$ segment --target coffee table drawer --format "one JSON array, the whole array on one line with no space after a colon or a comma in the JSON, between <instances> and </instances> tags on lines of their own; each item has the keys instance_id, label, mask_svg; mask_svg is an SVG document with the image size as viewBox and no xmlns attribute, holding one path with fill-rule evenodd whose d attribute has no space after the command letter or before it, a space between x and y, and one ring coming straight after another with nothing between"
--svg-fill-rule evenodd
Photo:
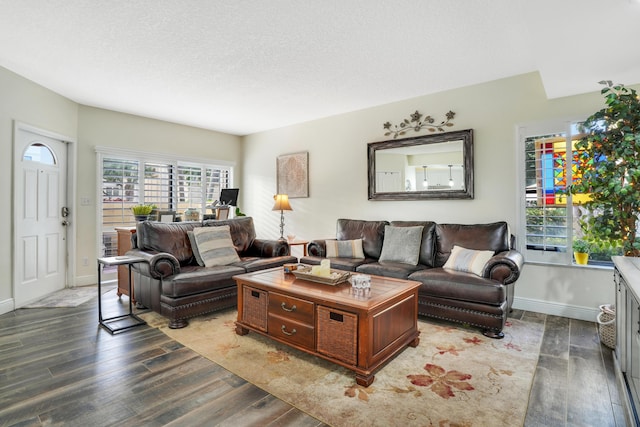
<instances>
[{"instance_id":1,"label":"coffee table drawer","mask_svg":"<svg viewBox=\"0 0 640 427\"><path fill-rule=\"evenodd\" d=\"M279 316L269 313L268 320L268 332L269 336L275 337L311 350L314 350L315 346L315 328L312 326L307 324L301 323Z\"/></svg>"},{"instance_id":2,"label":"coffee table drawer","mask_svg":"<svg viewBox=\"0 0 640 427\"><path fill-rule=\"evenodd\" d=\"M311 326L315 325L314 318L314 303L293 297L288 296L274 292L269 292L269 313L280 316L295 321L307 324Z\"/></svg>"}]
</instances>

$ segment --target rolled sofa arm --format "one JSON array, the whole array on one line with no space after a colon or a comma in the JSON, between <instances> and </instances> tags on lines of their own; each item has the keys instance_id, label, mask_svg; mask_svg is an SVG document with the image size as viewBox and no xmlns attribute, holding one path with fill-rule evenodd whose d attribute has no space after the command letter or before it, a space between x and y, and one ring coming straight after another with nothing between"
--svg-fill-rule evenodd
<instances>
[{"instance_id":1,"label":"rolled sofa arm","mask_svg":"<svg viewBox=\"0 0 640 427\"><path fill-rule=\"evenodd\" d=\"M307 247L308 252L308 256L322 257L326 257L326 239L319 239L310 241Z\"/></svg>"},{"instance_id":2,"label":"rolled sofa arm","mask_svg":"<svg viewBox=\"0 0 640 427\"><path fill-rule=\"evenodd\" d=\"M174 275L180 272L180 265L177 259L171 254L163 252L149 251L145 251L137 249L132 249L125 254L140 257L145 259L146 263L139 263L137 266L142 275L143 274L159 280L169 276Z\"/></svg>"},{"instance_id":3,"label":"rolled sofa arm","mask_svg":"<svg viewBox=\"0 0 640 427\"><path fill-rule=\"evenodd\" d=\"M290 255L290 249L286 240L277 240L255 239L247 251L247 255L261 257L273 257L286 256Z\"/></svg>"},{"instance_id":4,"label":"rolled sofa arm","mask_svg":"<svg viewBox=\"0 0 640 427\"><path fill-rule=\"evenodd\" d=\"M524 264L524 258L522 254L515 250L509 250L494 255L485 265L483 273L483 277L492 279L500 282L505 285L515 282L518 278Z\"/></svg>"}]
</instances>

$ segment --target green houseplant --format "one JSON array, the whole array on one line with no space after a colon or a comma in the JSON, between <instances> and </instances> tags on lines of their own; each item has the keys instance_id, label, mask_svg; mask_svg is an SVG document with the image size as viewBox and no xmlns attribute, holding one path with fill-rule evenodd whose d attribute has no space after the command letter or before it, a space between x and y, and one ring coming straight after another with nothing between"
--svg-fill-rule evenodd
<instances>
[{"instance_id":1,"label":"green houseplant","mask_svg":"<svg viewBox=\"0 0 640 427\"><path fill-rule=\"evenodd\" d=\"M606 107L593 114L584 122L583 127L587 134L576 143L574 155L580 158L579 175L567 189L571 194L589 194L588 198L582 205L591 213L581 222L582 228L588 230L589 234L602 241L621 247L625 256L640 256L640 242L636 237L636 227L640 214L640 100L635 90L627 88L623 85L613 85L611 81L601 81L605 86L601 92L605 97Z\"/></svg>"},{"instance_id":2,"label":"green houseplant","mask_svg":"<svg viewBox=\"0 0 640 427\"><path fill-rule=\"evenodd\" d=\"M588 263L589 255L591 251L591 245L588 241L581 239L577 239L573 241L572 246L576 263L581 265L585 265Z\"/></svg>"},{"instance_id":3,"label":"green houseplant","mask_svg":"<svg viewBox=\"0 0 640 427\"><path fill-rule=\"evenodd\" d=\"M135 205L131 207L131 209L136 219L136 220L141 221L148 219L148 217L154 209L156 207L153 205L145 205L141 204L139 205Z\"/></svg>"}]
</instances>

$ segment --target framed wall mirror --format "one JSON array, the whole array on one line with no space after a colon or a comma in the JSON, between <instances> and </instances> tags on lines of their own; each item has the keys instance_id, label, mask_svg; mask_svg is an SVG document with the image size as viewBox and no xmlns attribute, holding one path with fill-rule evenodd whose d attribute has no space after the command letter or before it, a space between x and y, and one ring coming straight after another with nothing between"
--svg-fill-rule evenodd
<instances>
[{"instance_id":1,"label":"framed wall mirror","mask_svg":"<svg viewBox=\"0 0 640 427\"><path fill-rule=\"evenodd\" d=\"M464 130L402 139L368 143L368 199L373 200L413 200L436 199L473 199L473 129Z\"/></svg>"}]
</instances>

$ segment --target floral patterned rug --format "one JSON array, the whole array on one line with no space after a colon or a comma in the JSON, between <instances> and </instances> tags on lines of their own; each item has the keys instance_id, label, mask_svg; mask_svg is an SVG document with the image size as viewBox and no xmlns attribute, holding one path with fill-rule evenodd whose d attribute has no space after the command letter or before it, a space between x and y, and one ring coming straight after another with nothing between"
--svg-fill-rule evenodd
<instances>
[{"instance_id":1,"label":"floral patterned rug","mask_svg":"<svg viewBox=\"0 0 640 427\"><path fill-rule=\"evenodd\" d=\"M176 330L168 329L166 319L155 313L141 315L152 326L160 328L167 335L250 382L331 426L489 426L516 426L523 425L542 338L544 325L509 319L503 340L486 339L478 330L419 319L420 343L416 348L409 347L376 373L374 382L367 388L357 385L352 372L339 366L272 341L255 333L240 336L235 333L236 309L191 319L189 327Z\"/></svg>"}]
</instances>

